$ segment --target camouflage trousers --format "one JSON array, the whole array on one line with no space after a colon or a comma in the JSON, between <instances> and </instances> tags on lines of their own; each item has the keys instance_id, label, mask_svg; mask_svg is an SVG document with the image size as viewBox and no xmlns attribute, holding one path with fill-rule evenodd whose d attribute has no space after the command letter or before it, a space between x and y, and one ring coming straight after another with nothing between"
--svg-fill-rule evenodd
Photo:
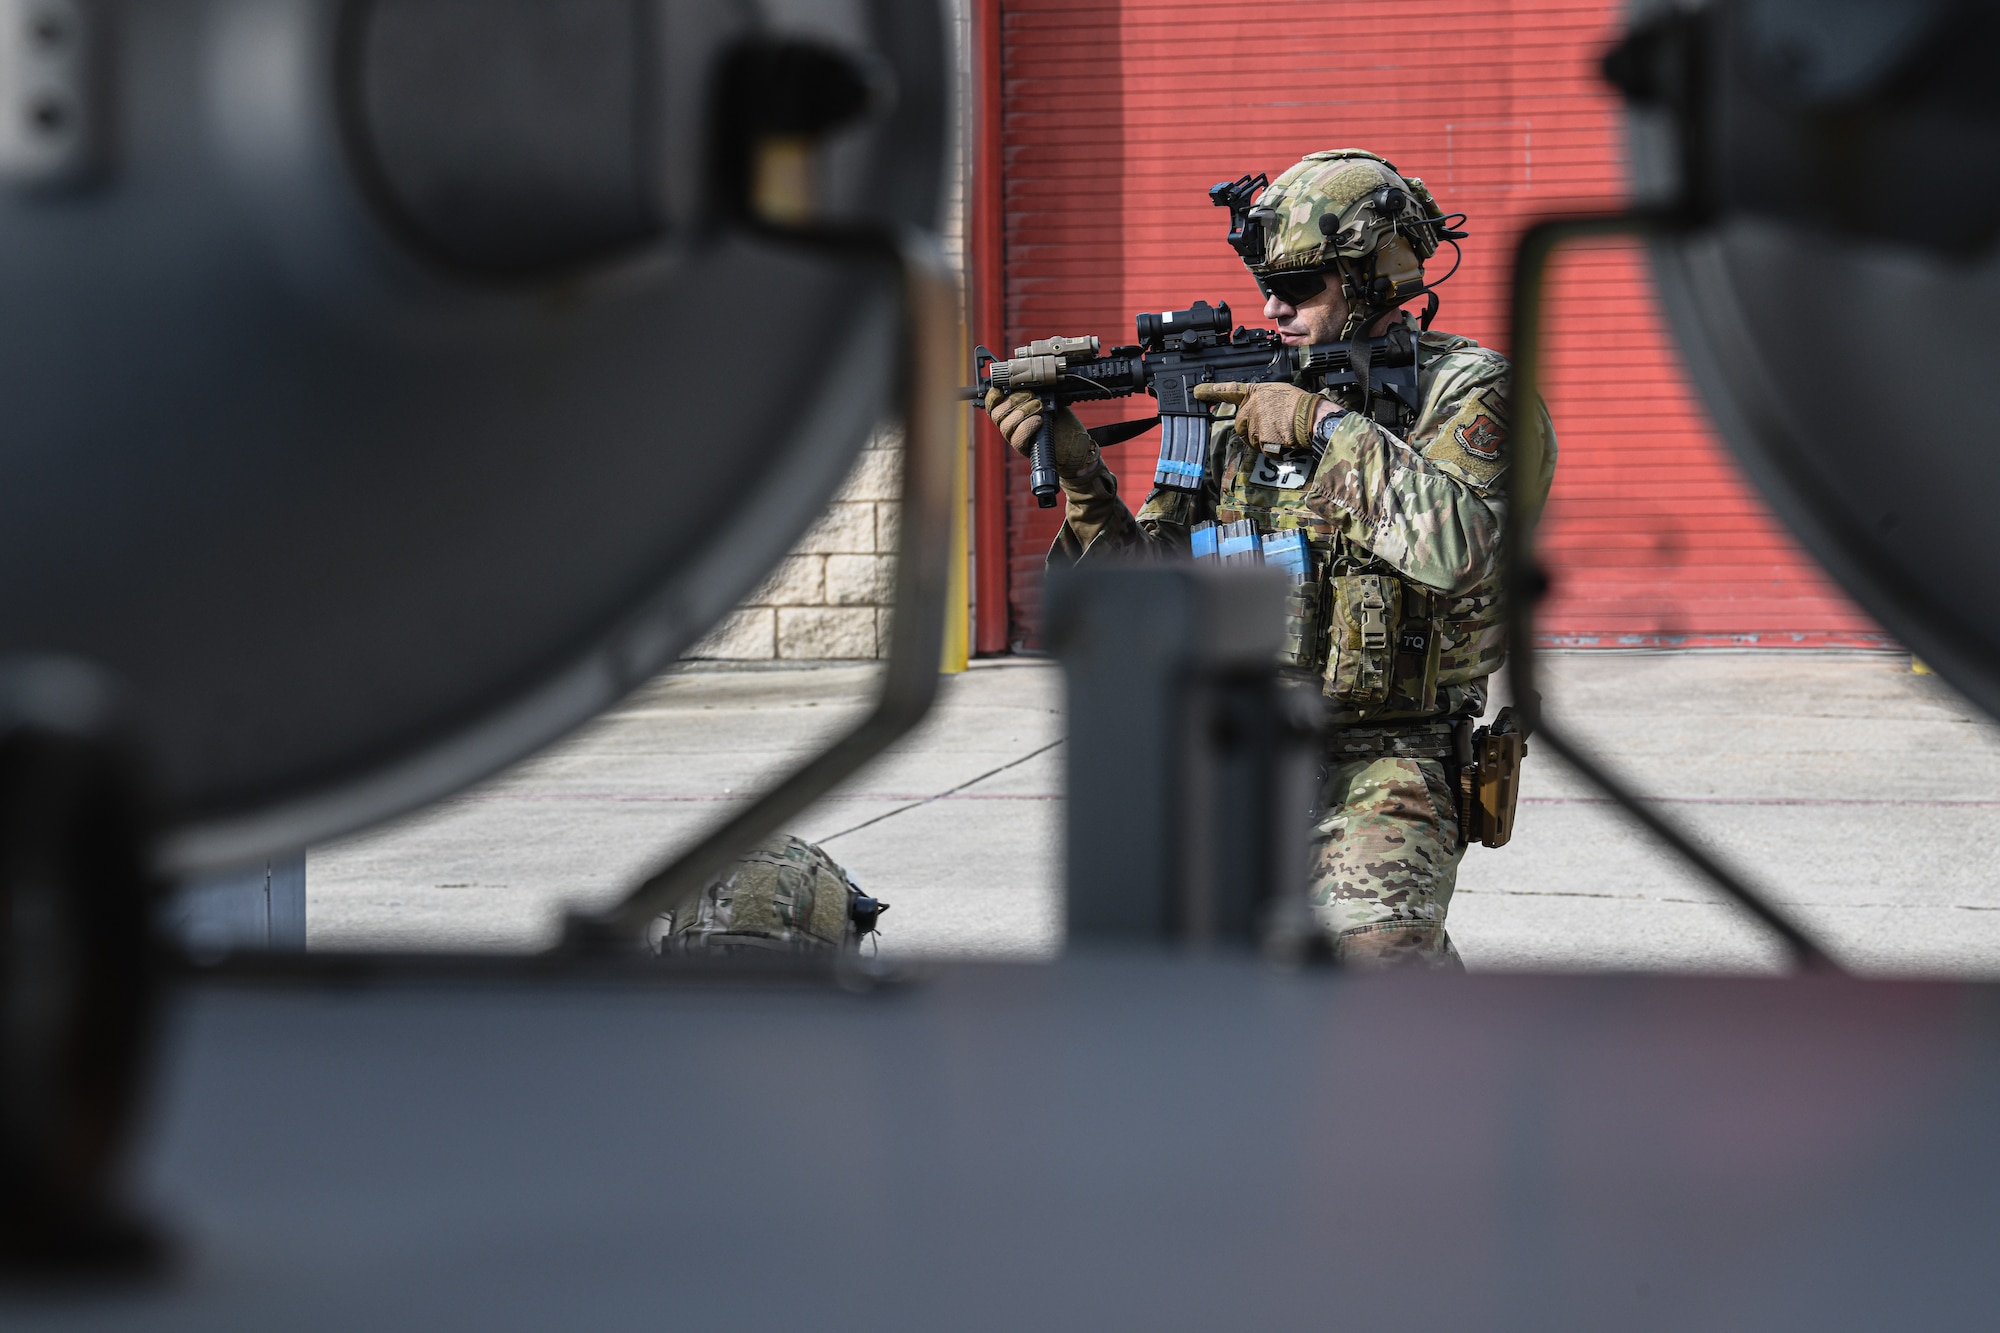
<instances>
[{"instance_id":1,"label":"camouflage trousers","mask_svg":"<svg viewBox=\"0 0 2000 1333\"><path fill-rule=\"evenodd\" d=\"M1322 812L1313 829L1313 868L1309 896L1316 924L1331 938L1336 959L1360 967L1410 966L1454 970L1464 968L1445 930L1445 920L1463 853L1456 807L1444 762L1429 758L1381 756L1334 761L1329 765L1322 791Z\"/></svg>"}]
</instances>

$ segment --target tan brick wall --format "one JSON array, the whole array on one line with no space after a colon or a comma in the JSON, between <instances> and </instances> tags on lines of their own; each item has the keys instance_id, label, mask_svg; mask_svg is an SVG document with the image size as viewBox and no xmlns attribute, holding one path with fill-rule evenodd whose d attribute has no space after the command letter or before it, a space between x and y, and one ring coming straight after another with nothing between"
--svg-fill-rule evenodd
<instances>
[{"instance_id":1,"label":"tan brick wall","mask_svg":"<svg viewBox=\"0 0 2000 1333\"><path fill-rule=\"evenodd\" d=\"M887 608L892 598L902 435L887 431L872 439L829 510L771 576L727 620L687 655L692 658L728 660L803 660L878 658L887 648Z\"/></svg>"},{"instance_id":2,"label":"tan brick wall","mask_svg":"<svg viewBox=\"0 0 2000 1333\"><path fill-rule=\"evenodd\" d=\"M715 660L786 660L873 658L886 653L899 519L901 436L899 430L885 432L871 441L825 516L811 529L764 585L687 656ZM943 241L951 261L963 272L966 136L971 113L961 106L954 159L948 182ZM952 7L962 88L969 88L969 3L955 0Z\"/></svg>"}]
</instances>

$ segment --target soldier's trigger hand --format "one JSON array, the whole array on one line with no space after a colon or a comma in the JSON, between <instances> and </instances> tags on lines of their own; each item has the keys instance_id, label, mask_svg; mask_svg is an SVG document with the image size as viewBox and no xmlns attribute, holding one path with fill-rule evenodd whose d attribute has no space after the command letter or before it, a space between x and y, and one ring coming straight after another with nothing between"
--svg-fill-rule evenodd
<instances>
[{"instance_id":1,"label":"soldier's trigger hand","mask_svg":"<svg viewBox=\"0 0 2000 1333\"><path fill-rule=\"evenodd\" d=\"M1194 386L1193 397L1206 403L1226 402L1236 404L1235 427L1238 435L1263 453L1273 454L1308 444L1317 415L1328 405L1324 401L1290 384L1274 383L1249 384L1229 382Z\"/></svg>"}]
</instances>

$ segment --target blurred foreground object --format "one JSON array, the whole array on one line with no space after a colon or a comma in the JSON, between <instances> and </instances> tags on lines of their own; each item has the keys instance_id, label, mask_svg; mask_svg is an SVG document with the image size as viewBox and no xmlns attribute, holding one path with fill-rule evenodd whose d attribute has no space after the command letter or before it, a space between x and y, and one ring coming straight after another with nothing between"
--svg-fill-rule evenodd
<instances>
[{"instance_id":1,"label":"blurred foreground object","mask_svg":"<svg viewBox=\"0 0 2000 1333\"><path fill-rule=\"evenodd\" d=\"M2000 709L2000 554L1989 539L1991 497L2000 490L2000 425L1982 390L2000 353L2000 163L2000 9L1970 0L1742 0L1692 9L1660 8L1641 18L1606 64L1632 104L1632 146L1638 203L1656 217L1649 248L1667 314L1693 376L1723 435L1784 522L1869 613L1990 714Z\"/></svg>"},{"instance_id":2,"label":"blurred foreground object","mask_svg":"<svg viewBox=\"0 0 2000 1333\"><path fill-rule=\"evenodd\" d=\"M181 883L164 907L163 930L195 957L217 958L237 948L298 949L306 948L306 858L304 852L230 874L195 877Z\"/></svg>"},{"instance_id":3,"label":"blurred foreground object","mask_svg":"<svg viewBox=\"0 0 2000 1333\"><path fill-rule=\"evenodd\" d=\"M0 1274L145 1267L160 1255L153 1235L126 1215L118 1192L149 1061L157 983L149 934L159 890L147 858L150 821L143 772L103 678L75 662L0 663L0 1023Z\"/></svg>"},{"instance_id":4,"label":"blurred foreground object","mask_svg":"<svg viewBox=\"0 0 2000 1333\"><path fill-rule=\"evenodd\" d=\"M1544 273L1554 252L1569 240L1644 235L1676 338L1723 435L1789 528L1863 606L1989 713L2000 712L2000 562L1985 539L1986 499L2000 482L1996 435L1981 387L2000 344L2000 94L1989 74L2000 51L2000 10L1968 0L1720 0L1704 5L1647 4L1603 67L1630 102L1636 202L1628 213L1546 218L1523 233L1513 269L1513 343L1521 394L1538 384ZM1546 745L1780 937L1803 967L1833 965L1807 930L1657 811L1557 727L1544 727ZM1548 582L1533 560L1531 532L1510 532L1507 583L1512 685L1532 732L1541 723L1533 658L1533 607Z\"/></svg>"},{"instance_id":5,"label":"blurred foreground object","mask_svg":"<svg viewBox=\"0 0 2000 1333\"><path fill-rule=\"evenodd\" d=\"M1046 632L1065 670L1069 727L1066 761L1067 812L1065 894L1072 947L1258 947L1290 961L1313 950L1318 937L1304 893L1310 861L1305 829L1316 798L1315 775L1323 712L1314 695L1279 676L1287 582L1276 569L1161 562L1095 565L1051 571Z\"/></svg>"},{"instance_id":6,"label":"blurred foreground object","mask_svg":"<svg viewBox=\"0 0 2000 1333\"><path fill-rule=\"evenodd\" d=\"M878 751L928 706L939 658L951 493L957 309L936 254L951 100L940 12L919 0L767 15L675 0L7 0L0 16L0 357L9 448L1 459L0 716L0 1068L0 1269L122 1268L157 1251L120 1205L118 1182L150 1031L156 877L226 876L446 795L553 740L661 670L756 585L821 511L871 431L892 415L907 427L896 628L881 701L857 729L648 882L673 887L707 873ZM812 330L827 351L774 387L749 349L779 325ZM639 951L645 904L586 934L593 945Z\"/></svg>"},{"instance_id":7,"label":"blurred foreground object","mask_svg":"<svg viewBox=\"0 0 2000 1333\"><path fill-rule=\"evenodd\" d=\"M0 463L0 565L35 574L0 585L0 654L66 653L107 675L152 769L173 871L231 870L412 808L494 771L565 732L671 662L749 591L815 518L895 401L900 300L894 266L785 241L814 228L918 236L937 226L949 114L939 17L930 4L879 4L786 19L681 0L85 0L0 8L17 29L0 105L28 98L43 14L72 14L59 40L88 45L97 77L76 84L97 140L86 172L0 174L0 342L10 449ZM776 389L745 350L770 337L774 320L813 331L825 354Z\"/></svg>"},{"instance_id":8,"label":"blurred foreground object","mask_svg":"<svg viewBox=\"0 0 2000 1333\"><path fill-rule=\"evenodd\" d=\"M1071 895L1072 955L1052 966L951 966L927 982L849 994L824 958L777 970L683 967L583 950L526 961L265 958L189 978L143 1163L147 1190L189 1235L192 1261L169 1282L6 1302L8 1327L223 1328L784 1328L1299 1327L1629 1328L1978 1326L1992 1306L1990 1255L2000 1228L2000 993L1991 985L1801 979L1374 977L1271 967L1252 955L1257 899L1285 878L1262 833L1217 843L1289 799L1275 783L1229 804L1200 783L1283 771L1267 666L1202 657L1196 630L1282 597L1281 585L1100 581L1059 589L1059 597L1150 603L1127 636L1068 642L1068 655L1118 663L1153 704L1110 697L1111 670L1076 675L1107 732L1135 716L1189 723L1154 738L1166 775L1138 772L1115 836L1145 836L1155 874ZM1664 208L1636 219L1677 253L1768 223ZM32 899L33 875L10 879L9 986L37 977L20 923L84 900ZM789 148L738 182L789 217L799 177ZM116 775L117 722L92 713L78 769ZM603 923L647 921L685 887L666 872ZM1820 254L1838 297L1847 244L1793 239L1803 274ZM144 866L126 855L102 879L111 902L146 895ZM1970 633L1994 628L1977 597L1945 602L1941 625ZM1971 416L1980 380L1929 380L1944 406ZM1818 358L1776 386L1791 395L1829 392ZM1846 400L1913 391L1909 382L1847 377ZM265 686L275 717L301 706L277 676ZM188 326L220 338L243 312L227 309ZM1851 458L1805 454L1802 476L1853 466ZM1384 1263L1385 1238L1414 1239L1418 1260ZM72 559L96 531L47 534ZM179 495L133 492L142 518ZM1902 435L1922 474L1932 436ZM2000 301L1967 299L1964 313L1990 322ZM1779 933L1797 959L1813 961L1811 939ZM149 623L142 603L105 623Z\"/></svg>"}]
</instances>

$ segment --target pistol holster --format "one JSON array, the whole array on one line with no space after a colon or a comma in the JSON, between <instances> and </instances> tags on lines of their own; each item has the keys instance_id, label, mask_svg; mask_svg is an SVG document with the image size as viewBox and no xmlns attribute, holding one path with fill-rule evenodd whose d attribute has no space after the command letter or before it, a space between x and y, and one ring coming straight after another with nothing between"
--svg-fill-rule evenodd
<instances>
[{"instance_id":1,"label":"pistol holster","mask_svg":"<svg viewBox=\"0 0 2000 1333\"><path fill-rule=\"evenodd\" d=\"M1511 840L1518 801L1521 764L1527 750L1527 738L1521 730L1511 707L1502 708L1491 725L1473 731L1470 719L1462 720L1455 738L1458 751L1458 802L1462 844L1499 848Z\"/></svg>"}]
</instances>

